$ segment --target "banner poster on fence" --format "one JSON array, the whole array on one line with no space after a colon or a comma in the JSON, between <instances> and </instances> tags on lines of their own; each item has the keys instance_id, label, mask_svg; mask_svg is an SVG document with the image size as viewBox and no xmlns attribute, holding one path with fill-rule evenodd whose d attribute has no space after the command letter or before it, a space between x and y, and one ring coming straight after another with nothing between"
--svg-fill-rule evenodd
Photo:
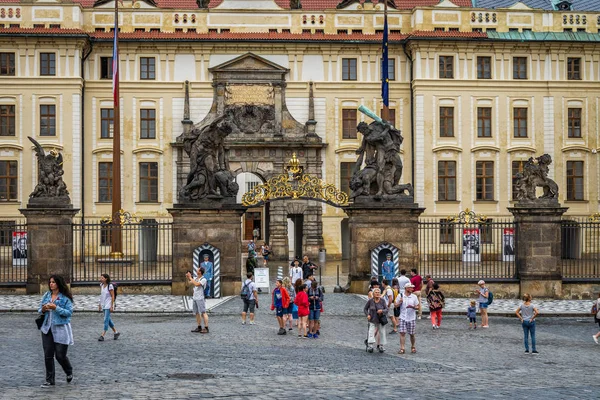
<instances>
[{"instance_id":1,"label":"banner poster on fence","mask_svg":"<svg viewBox=\"0 0 600 400\"><path fill-rule=\"evenodd\" d=\"M505 262L510 261L514 261L515 257L514 233L514 228L504 228L503 231L503 255L502 260Z\"/></svg>"},{"instance_id":2,"label":"banner poster on fence","mask_svg":"<svg viewBox=\"0 0 600 400\"><path fill-rule=\"evenodd\" d=\"M480 262L480 230L477 228L470 229L463 229L463 253L462 262Z\"/></svg>"},{"instance_id":3,"label":"banner poster on fence","mask_svg":"<svg viewBox=\"0 0 600 400\"><path fill-rule=\"evenodd\" d=\"M13 231L12 236L13 265L14 266L27 266L27 232L19 231Z\"/></svg>"},{"instance_id":4,"label":"banner poster on fence","mask_svg":"<svg viewBox=\"0 0 600 400\"><path fill-rule=\"evenodd\" d=\"M268 292L269 290L270 292L269 278L269 269L267 268L255 268L254 272L255 278L255 286L258 288L266 288Z\"/></svg>"}]
</instances>

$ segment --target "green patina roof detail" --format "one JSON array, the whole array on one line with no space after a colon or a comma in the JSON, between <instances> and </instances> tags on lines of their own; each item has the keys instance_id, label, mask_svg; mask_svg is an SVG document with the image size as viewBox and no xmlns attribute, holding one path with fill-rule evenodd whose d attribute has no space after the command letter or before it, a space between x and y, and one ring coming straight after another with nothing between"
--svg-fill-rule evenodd
<instances>
[{"instance_id":1,"label":"green patina roof detail","mask_svg":"<svg viewBox=\"0 0 600 400\"><path fill-rule=\"evenodd\" d=\"M530 31L520 32L493 32L489 31L485 33L491 39L522 41L544 41L579 42L600 42L600 33L576 32L534 32Z\"/></svg>"}]
</instances>

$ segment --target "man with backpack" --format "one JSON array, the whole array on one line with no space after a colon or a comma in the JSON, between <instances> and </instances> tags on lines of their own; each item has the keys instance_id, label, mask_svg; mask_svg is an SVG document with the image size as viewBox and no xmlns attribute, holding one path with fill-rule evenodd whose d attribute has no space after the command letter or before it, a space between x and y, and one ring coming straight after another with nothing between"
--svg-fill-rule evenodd
<instances>
[{"instance_id":1,"label":"man with backpack","mask_svg":"<svg viewBox=\"0 0 600 400\"><path fill-rule=\"evenodd\" d=\"M246 317L249 310L250 319L249 324L254 326L254 313L255 309L258 305L258 299L257 290L254 282L252 281L253 275L250 271L246 274L247 278L243 284L240 296L243 301L243 311L241 315L242 319L242 324L245 325L246 323Z\"/></svg>"}]
</instances>

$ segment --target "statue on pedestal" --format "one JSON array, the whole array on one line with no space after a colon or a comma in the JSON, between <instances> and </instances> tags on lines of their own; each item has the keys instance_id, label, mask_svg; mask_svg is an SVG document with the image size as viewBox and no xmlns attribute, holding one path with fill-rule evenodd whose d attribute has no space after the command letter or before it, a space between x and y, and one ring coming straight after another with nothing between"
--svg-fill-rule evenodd
<instances>
[{"instance_id":1,"label":"statue on pedestal","mask_svg":"<svg viewBox=\"0 0 600 400\"><path fill-rule=\"evenodd\" d=\"M183 139L184 148L190 159L190 171L188 175L186 185L180 190L180 196L183 200L194 201L206 198L219 199L236 196L239 188L230 170L224 146L224 140L233 130L230 114L225 114L202 126L195 126L189 133L185 133Z\"/></svg>"},{"instance_id":2,"label":"statue on pedestal","mask_svg":"<svg viewBox=\"0 0 600 400\"><path fill-rule=\"evenodd\" d=\"M27 137L35 146L36 155L38 162L38 182L34 190L30 195L30 202L66 203L70 203L69 194L67 187L62 178L64 174L63 165L63 157L61 153L56 150L51 150L47 155L41 144L31 137Z\"/></svg>"},{"instance_id":3,"label":"statue on pedestal","mask_svg":"<svg viewBox=\"0 0 600 400\"><path fill-rule=\"evenodd\" d=\"M535 158L531 156L523 167L523 172L515 175L517 179L516 188L516 198L521 202L536 202L545 201L558 202L558 185L552 179L548 178L549 166L552 162L551 156L547 154ZM536 195L536 187L542 187L544 193L538 198Z\"/></svg>"},{"instance_id":4,"label":"statue on pedestal","mask_svg":"<svg viewBox=\"0 0 600 400\"><path fill-rule=\"evenodd\" d=\"M365 107L362 106L358 109L376 120L369 125L364 122L358 123L357 130L363 134L362 144L356 152L359 156L354 168L354 172L350 184L352 192L350 197L355 198L362 196L372 196L378 200L390 200L404 198L413 198L413 189L412 184L400 184L403 166L399 153L403 138L400 131L396 129L389 123L378 117Z\"/></svg>"}]
</instances>

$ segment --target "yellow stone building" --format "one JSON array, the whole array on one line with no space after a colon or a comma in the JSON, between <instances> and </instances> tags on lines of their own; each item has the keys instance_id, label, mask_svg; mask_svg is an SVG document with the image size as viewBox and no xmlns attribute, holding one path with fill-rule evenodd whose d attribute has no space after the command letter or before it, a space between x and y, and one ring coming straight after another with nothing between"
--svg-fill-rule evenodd
<instances>
[{"instance_id":1,"label":"yellow stone building","mask_svg":"<svg viewBox=\"0 0 600 400\"><path fill-rule=\"evenodd\" d=\"M568 214L585 216L598 211L600 128L600 7L592 1L554 1L545 9L535 8L537 1L395 0L389 7L390 47L390 104L393 122L403 131L403 182L414 182L416 202L426 208L425 217L441 218L468 208L492 218L508 217L513 195L513 176L529 157L547 152L554 160L549 174L561 187L560 202L569 208ZM197 123L204 118L213 102L212 68L249 52L287 69L287 106L294 119L302 123L308 120L309 83L313 81L316 131L326 145L322 162L322 178L346 190L360 140L354 127L365 117L356 111L359 105L381 110L380 79L383 8L382 1L287 0L144 0L126 1L119 7L123 208L146 218L166 218L176 198L176 151L171 145L183 131L184 81L190 81L190 118ZM36 159L27 136L35 137L46 149L59 149L65 156L65 178L74 205L87 221L110 214L112 142L112 45L115 2L102 0L40 1L0 0L0 217L16 221L36 183ZM344 211L323 205L323 243L330 256L339 257L348 253ZM265 212L257 208L244 220L246 237L255 225L265 229ZM257 183L256 179L246 174L240 180L243 192ZM254 170L245 164L238 166L238 172Z\"/></svg>"}]
</instances>

